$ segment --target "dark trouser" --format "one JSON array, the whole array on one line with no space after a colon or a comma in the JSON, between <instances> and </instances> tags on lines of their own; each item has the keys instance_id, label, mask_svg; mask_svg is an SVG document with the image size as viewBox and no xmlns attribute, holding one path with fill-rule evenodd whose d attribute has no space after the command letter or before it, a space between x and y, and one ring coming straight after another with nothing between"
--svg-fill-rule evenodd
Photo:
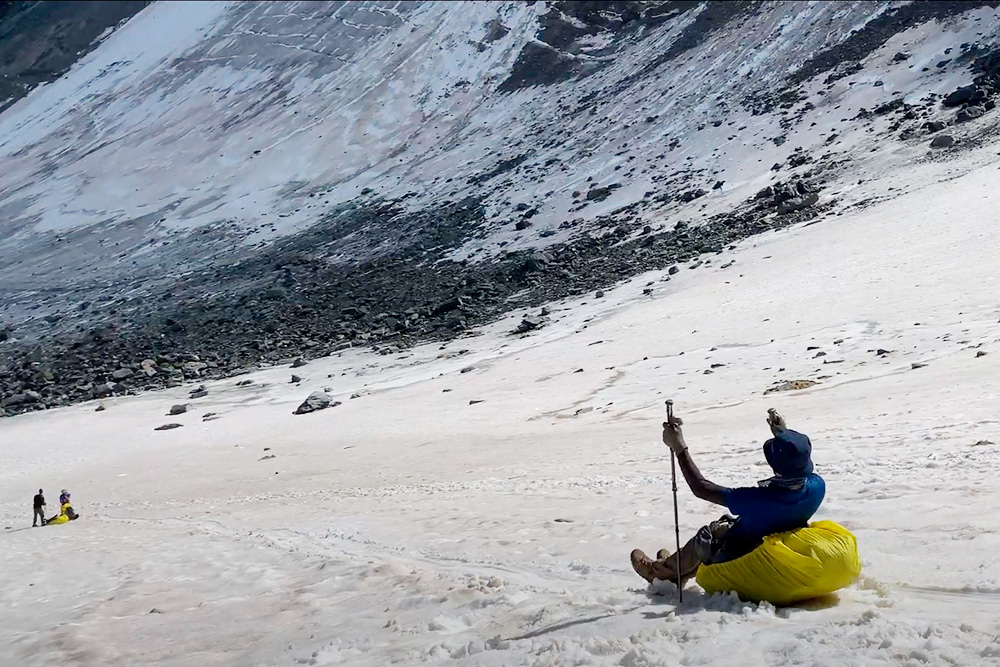
<instances>
[{"instance_id":1,"label":"dark trouser","mask_svg":"<svg viewBox=\"0 0 1000 667\"><path fill-rule=\"evenodd\" d=\"M678 559L680 568L680 578L683 582L694 576L701 564L720 563L735 559L752 551L759 543L748 543L730 538L730 532L740 519L724 514L721 518L701 528L679 551L679 560L677 554L666 555L651 563L647 572L640 572L648 580L657 579L677 582L677 575Z\"/></svg>"},{"instance_id":2,"label":"dark trouser","mask_svg":"<svg viewBox=\"0 0 1000 667\"><path fill-rule=\"evenodd\" d=\"M33 526L37 526L39 518L41 520L41 524L44 525L46 521L44 514L44 507L34 507Z\"/></svg>"}]
</instances>

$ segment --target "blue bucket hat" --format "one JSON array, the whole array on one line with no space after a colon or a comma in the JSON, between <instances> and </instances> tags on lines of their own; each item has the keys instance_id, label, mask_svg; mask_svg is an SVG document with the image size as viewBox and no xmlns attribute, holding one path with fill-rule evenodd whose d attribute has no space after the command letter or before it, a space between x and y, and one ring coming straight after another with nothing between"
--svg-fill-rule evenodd
<instances>
[{"instance_id":1,"label":"blue bucket hat","mask_svg":"<svg viewBox=\"0 0 1000 667\"><path fill-rule=\"evenodd\" d=\"M776 474L785 478L806 478L813 470L813 464L811 460L811 442L806 435L786 429L778 432L775 437L766 441L763 448L766 460Z\"/></svg>"}]
</instances>

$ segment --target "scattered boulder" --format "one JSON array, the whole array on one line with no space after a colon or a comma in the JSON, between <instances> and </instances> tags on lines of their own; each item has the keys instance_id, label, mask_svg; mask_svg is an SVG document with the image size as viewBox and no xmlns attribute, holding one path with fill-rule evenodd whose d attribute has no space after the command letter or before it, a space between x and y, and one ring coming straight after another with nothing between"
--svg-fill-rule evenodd
<instances>
[{"instance_id":1,"label":"scattered boulder","mask_svg":"<svg viewBox=\"0 0 1000 667\"><path fill-rule=\"evenodd\" d=\"M950 135L938 135L931 141L930 146L932 148L939 148L950 147L955 143L955 139Z\"/></svg>"},{"instance_id":2,"label":"scattered boulder","mask_svg":"<svg viewBox=\"0 0 1000 667\"><path fill-rule=\"evenodd\" d=\"M208 367L208 363L197 361L191 361L183 364L182 369L184 373L197 376L200 372Z\"/></svg>"},{"instance_id":3,"label":"scattered boulder","mask_svg":"<svg viewBox=\"0 0 1000 667\"><path fill-rule=\"evenodd\" d=\"M111 377L116 381L120 381L126 379L130 377L135 373L132 369L128 368L122 368L112 372Z\"/></svg>"},{"instance_id":4,"label":"scattered boulder","mask_svg":"<svg viewBox=\"0 0 1000 667\"><path fill-rule=\"evenodd\" d=\"M765 391L765 395L778 392L802 390L818 384L818 382L811 380L794 380L790 381L783 381L770 388Z\"/></svg>"},{"instance_id":5,"label":"scattered boulder","mask_svg":"<svg viewBox=\"0 0 1000 667\"><path fill-rule=\"evenodd\" d=\"M976 354L976 358L979 358L987 355L987 352L982 350L978 350Z\"/></svg>"},{"instance_id":6,"label":"scattered boulder","mask_svg":"<svg viewBox=\"0 0 1000 667\"><path fill-rule=\"evenodd\" d=\"M984 90L974 84L970 84L958 88L943 99L942 104L946 107L956 107L965 104L974 104L982 102L986 100L987 96Z\"/></svg>"},{"instance_id":7,"label":"scattered boulder","mask_svg":"<svg viewBox=\"0 0 1000 667\"><path fill-rule=\"evenodd\" d=\"M522 320L518 327L512 332L516 334L522 334L534 330L543 326L545 322L544 318L536 316L525 316Z\"/></svg>"},{"instance_id":8,"label":"scattered boulder","mask_svg":"<svg viewBox=\"0 0 1000 667\"><path fill-rule=\"evenodd\" d=\"M95 412L99 412L104 411L106 410L105 406L102 404L95 409Z\"/></svg>"},{"instance_id":9,"label":"scattered boulder","mask_svg":"<svg viewBox=\"0 0 1000 667\"><path fill-rule=\"evenodd\" d=\"M785 214L807 208L817 203L819 199L818 193L809 193L788 199L779 203L776 210L780 214Z\"/></svg>"},{"instance_id":10,"label":"scattered boulder","mask_svg":"<svg viewBox=\"0 0 1000 667\"><path fill-rule=\"evenodd\" d=\"M329 395L321 391L315 391L295 410L294 414L304 414L325 409L329 407L335 407L341 403L338 402L334 403Z\"/></svg>"},{"instance_id":11,"label":"scattered boulder","mask_svg":"<svg viewBox=\"0 0 1000 667\"><path fill-rule=\"evenodd\" d=\"M689 203L709 193L707 192L709 191L699 188L687 191L677 196L678 200L684 203Z\"/></svg>"},{"instance_id":12,"label":"scattered boulder","mask_svg":"<svg viewBox=\"0 0 1000 667\"><path fill-rule=\"evenodd\" d=\"M928 121L922 126L930 133L934 133L943 130L946 126L945 122L939 121Z\"/></svg>"},{"instance_id":13,"label":"scattered boulder","mask_svg":"<svg viewBox=\"0 0 1000 667\"><path fill-rule=\"evenodd\" d=\"M300 358L296 358L293 362L291 366L293 369L302 367L303 366L307 365L307 361L306 363L300 356Z\"/></svg>"},{"instance_id":14,"label":"scattered boulder","mask_svg":"<svg viewBox=\"0 0 1000 667\"><path fill-rule=\"evenodd\" d=\"M176 423L168 423L155 428L154 431L163 431L172 430L177 428L181 428L184 424Z\"/></svg>"},{"instance_id":15,"label":"scattered boulder","mask_svg":"<svg viewBox=\"0 0 1000 667\"><path fill-rule=\"evenodd\" d=\"M813 159L804 151L798 150L789 157L788 163L790 167L794 168L806 164Z\"/></svg>"},{"instance_id":16,"label":"scattered boulder","mask_svg":"<svg viewBox=\"0 0 1000 667\"><path fill-rule=\"evenodd\" d=\"M110 396L116 393L116 389L119 385L112 383L102 383L94 386L91 391L92 398L102 398Z\"/></svg>"},{"instance_id":17,"label":"scattered boulder","mask_svg":"<svg viewBox=\"0 0 1000 667\"><path fill-rule=\"evenodd\" d=\"M525 219L521 219L516 222L515 227L516 230L521 231L530 228L534 224L529 220Z\"/></svg>"},{"instance_id":18,"label":"scattered boulder","mask_svg":"<svg viewBox=\"0 0 1000 667\"><path fill-rule=\"evenodd\" d=\"M608 198L612 192L612 188L608 187L594 187L587 192L586 197L588 201L600 202Z\"/></svg>"},{"instance_id":19,"label":"scattered boulder","mask_svg":"<svg viewBox=\"0 0 1000 667\"><path fill-rule=\"evenodd\" d=\"M192 399L196 399L204 397L208 395L208 389L203 385L200 386L192 391L189 397Z\"/></svg>"},{"instance_id":20,"label":"scattered boulder","mask_svg":"<svg viewBox=\"0 0 1000 667\"><path fill-rule=\"evenodd\" d=\"M168 414L171 416L174 416L186 413L188 409L188 404L178 404L172 406Z\"/></svg>"},{"instance_id":21,"label":"scattered boulder","mask_svg":"<svg viewBox=\"0 0 1000 667\"><path fill-rule=\"evenodd\" d=\"M37 403L41 401L41 395L37 392L30 390L25 390L27 391L12 395L6 398L0 403L0 407L11 407Z\"/></svg>"},{"instance_id":22,"label":"scattered boulder","mask_svg":"<svg viewBox=\"0 0 1000 667\"><path fill-rule=\"evenodd\" d=\"M985 109L980 106L968 106L957 113L956 118L956 123L962 123L980 117L985 114Z\"/></svg>"},{"instance_id":23,"label":"scattered boulder","mask_svg":"<svg viewBox=\"0 0 1000 667\"><path fill-rule=\"evenodd\" d=\"M290 383L298 383L302 381L302 377L298 376L299 375L292 374L291 376Z\"/></svg>"}]
</instances>

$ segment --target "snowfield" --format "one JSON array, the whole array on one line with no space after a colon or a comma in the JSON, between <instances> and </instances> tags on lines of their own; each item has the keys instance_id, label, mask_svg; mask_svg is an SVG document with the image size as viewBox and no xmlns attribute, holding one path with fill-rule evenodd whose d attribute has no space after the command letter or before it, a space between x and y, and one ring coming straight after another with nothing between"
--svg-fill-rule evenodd
<instances>
[{"instance_id":1,"label":"snowfield","mask_svg":"<svg viewBox=\"0 0 1000 667\"><path fill-rule=\"evenodd\" d=\"M551 304L553 323L525 337L507 335L524 312L461 340L385 357L353 350L297 368L303 383L290 385L288 366L209 384L207 398L188 400L192 386L127 398L26 415L0 421L0 571L0 663L7 665L676 665L983 665L1000 663L1000 483L998 243L996 146L951 163L929 163L897 180L908 195L805 226L762 235L695 271L639 276L597 298ZM657 596L629 569L628 552L636 546L652 552L673 543L668 453L659 440L664 398L674 398L693 452L706 475L720 483L750 484L768 475L761 451L766 408L778 407L792 427L808 433L829 494L816 518L836 520L857 534L864 564L861 581L832 599L786 610L703 595L692 582L679 606L669 585ZM62 486L70 489L82 520L63 526L29 529L30 497L40 485L53 502ZM680 515L685 537L720 512L682 489ZM309 392L326 387L342 405L309 415L291 415ZM763 395L775 382L817 380L808 389ZM171 404L192 403L188 414L166 417ZM153 432L168 421L185 427Z\"/></svg>"}]
</instances>

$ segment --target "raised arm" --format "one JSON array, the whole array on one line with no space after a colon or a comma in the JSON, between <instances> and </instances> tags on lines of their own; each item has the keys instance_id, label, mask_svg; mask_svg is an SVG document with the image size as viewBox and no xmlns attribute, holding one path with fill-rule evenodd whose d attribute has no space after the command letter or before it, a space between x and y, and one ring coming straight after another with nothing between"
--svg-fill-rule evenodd
<instances>
[{"instance_id":1,"label":"raised arm","mask_svg":"<svg viewBox=\"0 0 1000 667\"><path fill-rule=\"evenodd\" d=\"M663 423L663 441L675 454L686 482L695 496L703 500L719 505L725 506L725 497L729 489L706 479L693 461L686 444L681 427L682 421L676 417L673 424Z\"/></svg>"}]
</instances>

